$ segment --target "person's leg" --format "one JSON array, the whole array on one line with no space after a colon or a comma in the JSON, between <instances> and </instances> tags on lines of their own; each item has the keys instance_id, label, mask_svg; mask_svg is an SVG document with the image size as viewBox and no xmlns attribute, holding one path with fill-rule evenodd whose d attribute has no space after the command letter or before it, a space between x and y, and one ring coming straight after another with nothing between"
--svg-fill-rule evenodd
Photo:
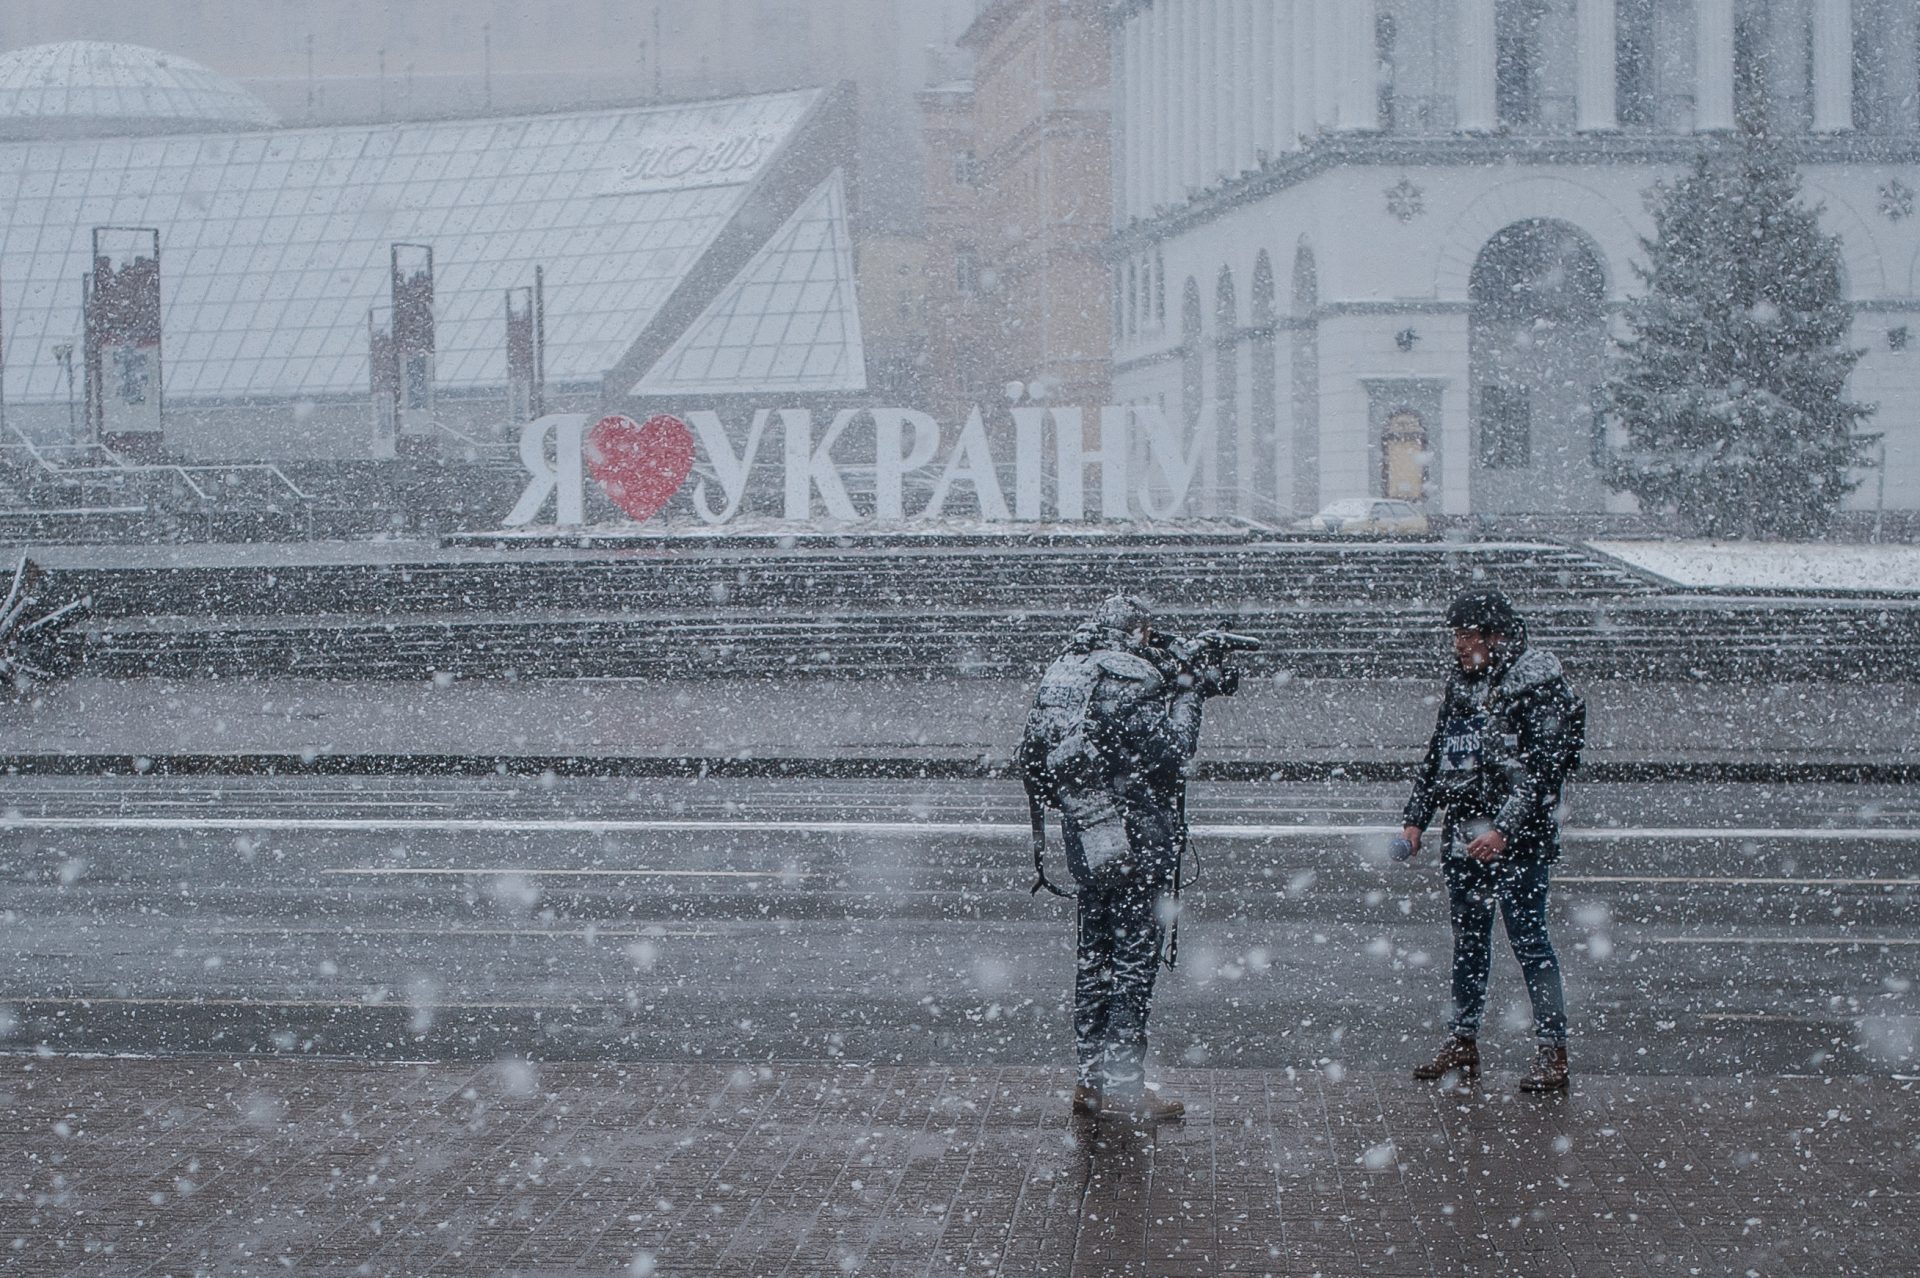
<instances>
[{"instance_id":1,"label":"person's leg","mask_svg":"<svg viewBox=\"0 0 1920 1278\"><path fill-rule=\"evenodd\" d=\"M1115 924L1108 894L1098 889L1090 877L1080 883L1076 904L1078 908L1076 964L1074 994L1074 1023L1078 1085L1083 1088L1097 1090L1100 1086L1100 1071L1114 994L1114 954Z\"/></svg>"},{"instance_id":2,"label":"person's leg","mask_svg":"<svg viewBox=\"0 0 1920 1278\"><path fill-rule=\"evenodd\" d=\"M1490 873L1481 863L1462 857L1448 857L1443 863L1448 890L1454 946L1452 969L1453 1015L1449 1026L1456 1039L1476 1040L1485 1010L1490 972L1491 934L1496 902Z\"/></svg>"},{"instance_id":3,"label":"person's leg","mask_svg":"<svg viewBox=\"0 0 1920 1278\"><path fill-rule=\"evenodd\" d=\"M1551 868L1543 862L1530 861L1509 866L1500 893L1502 911L1509 941L1524 976L1534 1016L1537 1038L1542 1047L1564 1048L1568 1037L1563 980L1558 958L1549 936L1547 912Z\"/></svg>"},{"instance_id":4,"label":"person's leg","mask_svg":"<svg viewBox=\"0 0 1920 1278\"><path fill-rule=\"evenodd\" d=\"M1111 990L1104 1029L1100 1070L1102 1096L1124 1105L1136 1101L1143 1092L1148 1039L1147 1027L1152 995L1157 976L1164 930L1159 918L1159 900L1163 885L1155 878L1143 876L1135 868L1114 893L1111 920Z\"/></svg>"}]
</instances>

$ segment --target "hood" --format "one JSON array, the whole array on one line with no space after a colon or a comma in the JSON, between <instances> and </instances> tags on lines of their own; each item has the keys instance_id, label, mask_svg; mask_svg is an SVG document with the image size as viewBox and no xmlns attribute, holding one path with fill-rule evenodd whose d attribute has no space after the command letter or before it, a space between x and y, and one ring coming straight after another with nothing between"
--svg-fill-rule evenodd
<instances>
[{"instance_id":1,"label":"hood","mask_svg":"<svg viewBox=\"0 0 1920 1278\"><path fill-rule=\"evenodd\" d=\"M1128 632L1090 620L1080 624L1072 633L1065 648L1068 652L1082 653L1103 650L1134 652L1137 648Z\"/></svg>"},{"instance_id":2,"label":"hood","mask_svg":"<svg viewBox=\"0 0 1920 1278\"><path fill-rule=\"evenodd\" d=\"M1511 659L1499 676L1500 687L1509 696L1564 678L1563 667L1555 655L1543 649L1523 647Z\"/></svg>"}]
</instances>

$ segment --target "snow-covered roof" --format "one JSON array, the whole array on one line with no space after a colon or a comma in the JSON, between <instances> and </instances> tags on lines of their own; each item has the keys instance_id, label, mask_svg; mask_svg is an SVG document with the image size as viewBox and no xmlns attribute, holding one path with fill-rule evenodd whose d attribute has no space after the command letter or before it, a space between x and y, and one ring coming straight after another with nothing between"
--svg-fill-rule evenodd
<instances>
[{"instance_id":1,"label":"snow-covered roof","mask_svg":"<svg viewBox=\"0 0 1920 1278\"><path fill-rule=\"evenodd\" d=\"M273 112L259 99L229 79L196 62L142 46L99 42L66 42L32 46L0 53L0 139L112 136L272 127L279 123Z\"/></svg>"},{"instance_id":2,"label":"snow-covered roof","mask_svg":"<svg viewBox=\"0 0 1920 1278\"><path fill-rule=\"evenodd\" d=\"M54 401L67 394L51 350L79 332L81 285L95 225L160 229L165 392L171 401L366 395L369 382L367 312L390 300L390 246L399 241L434 248L437 382L454 390L506 383L503 290L532 283L534 266L545 267L547 378L553 384L597 382L615 367L748 201L755 181L779 158L823 95L806 90L700 103L553 115L246 133L0 145L0 290L9 399ZM817 196L762 257L777 276L800 262L813 282L816 259L847 251L844 200Z\"/></svg>"}]
</instances>

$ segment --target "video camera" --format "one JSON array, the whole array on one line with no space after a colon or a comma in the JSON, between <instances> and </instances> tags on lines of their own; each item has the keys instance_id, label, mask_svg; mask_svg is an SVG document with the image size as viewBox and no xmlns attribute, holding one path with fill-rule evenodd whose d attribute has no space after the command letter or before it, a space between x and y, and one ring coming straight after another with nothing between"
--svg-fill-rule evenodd
<instances>
[{"instance_id":1,"label":"video camera","mask_svg":"<svg viewBox=\"0 0 1920 1278\"><path fill-rule=\"evenodd\" d=\"M1155 636L1185 672L1190 674L1208 695L1233 695L1239 686L1240 670L1229 662L1233 653L1259 651L1263 646L1262 641L1254 637L1218 629L1207 629L1190 637L1175 635Z\"/></svg>"}]
</instances>

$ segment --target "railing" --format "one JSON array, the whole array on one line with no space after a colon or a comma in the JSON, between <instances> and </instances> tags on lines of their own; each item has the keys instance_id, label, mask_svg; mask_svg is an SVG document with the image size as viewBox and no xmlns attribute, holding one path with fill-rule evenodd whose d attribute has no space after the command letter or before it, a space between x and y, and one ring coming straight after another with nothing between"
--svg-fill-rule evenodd
<instances>
[{"instance_id":1,"label":"railing","mask_svg":"<svg viewBox=\"0 0 1920 1278\"><path fill-rule=\"evenodd\" d=\"M183 529L199 524L199 534L212 537L221 524L239 518L292 514L304 518L311 532L315 498L271 463L206 464L134 463L102 445L40 445L9 424L9 440L0 443L0 464L19 478L29 512L52 515L61 503L34 499L36 492L51 490L76 496L62 515L107 517L150 510Z\"/></svg>"},{"instance_id":2,"label":"railing","mask_svg":"<svg viewBox=\"0 0 1920 1278\"><path fill-rule=\"evenodd\" d=\"M517 460L518 441L493 441L479 439L444 423L435 421L434 428L449 437L475 461L483 459L499 462Z\"/></svg>"},{"instance_id":3,"label":"railing","mask_svg":"<svg viewBox=\"0 0 1920 1278\"><path fill-rule=\"evenodd\" d=\"M38 445L15 426L9 425L7 430L17 442L0 444L0 454L11 459L23 452L30 461L29 473L52 482L83 487L91 480L109 480L116 486L150 476L176 478L208 512L222 506L216 494L207 490L193 476L225 476L230 485L234 477L258 475L268 480L271 492L284 491L300 504L309 505L316 499L270 463L203 464L131 463L103 445ZM79 454L86 459L77 465L56 463L54 455Z\"/></svg>"}]
</instances>

